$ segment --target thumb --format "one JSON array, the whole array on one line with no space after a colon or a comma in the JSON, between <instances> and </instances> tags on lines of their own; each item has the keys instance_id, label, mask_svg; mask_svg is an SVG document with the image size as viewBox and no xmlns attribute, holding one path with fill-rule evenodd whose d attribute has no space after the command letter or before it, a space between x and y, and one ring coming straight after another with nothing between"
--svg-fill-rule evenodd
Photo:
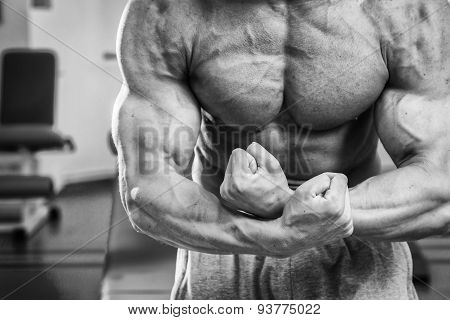
<instances>
[{"instance_id":1,"label":"thumb","mask_svg":"<svg viewBox=\"0 0 450 320\"><path fill-rule=\"evenodd\" d=\"M269 172L275 172L281 170L281 167L279 162L272 154L259 144L255 142L254 142L248 146L247 151L256 161L258 166L261 167Z\"/></svg>"},{"instance_id":2,"label":"thumb","mask_svg":"<svg viewBox=\"0 0 450 320\"><path fill-rule=\"evenodd\" d=\"M232 154L230 158L230 163L232 167L233 171L240 170L250 173L255 174L257 170L257 163L254 157L244 150L239 148L234 150L233 150Z\"/></svg>"}]
</instances>

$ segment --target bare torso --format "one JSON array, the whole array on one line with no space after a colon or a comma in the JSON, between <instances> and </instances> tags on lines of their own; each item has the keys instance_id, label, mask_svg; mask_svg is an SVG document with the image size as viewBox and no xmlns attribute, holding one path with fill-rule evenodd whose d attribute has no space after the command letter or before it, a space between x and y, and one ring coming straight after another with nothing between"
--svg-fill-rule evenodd
<instances>
[{"instance_id":1,"label":"bare torso","mask_svg":"<svg viewBox=\"0 0 450 320\"><path fill-rule=\"evenodd\" d=\"M378 139L373 126L372 106L381 93L388 78L388 73L380 46L376 28L358 1L233 1L221 0L209 2L192 0L200 9L202 18L193 41L189 70L189 80L191 88L205 112L198 155L204 160L204 165L219 169L215 180L220 181L231 151L237 147L245 148L253 141L259 142L278 158L288 178L298 182L327 171L347 173L353 185L377 173L379 167L376 149Z\"/></svg>"},{"instance_id":2,"label":"bare torso","mask_svg":"<svg viewBox=\"0 0 450 320\"><path fill-rule=\"evenodd\" d=\"M204 160L204 165L220 169L217 174L203 179L220 181L231 151L238 147L245 148L253 141L259 142L278 158L288 178L297 181L305 180L326 171L347 173L351 186L378 172L379 167L376 149L378 139L373 126L373 105L381 93L388 78L388 73L380 46L376 28L362 6L355 0L331 1L232 1L225 0L206 1L190 0L200 7L202 19L193 38L191 58L189 64L189 80L191 88L205 112L198 154Z\"/></svg>"}]
</instances>

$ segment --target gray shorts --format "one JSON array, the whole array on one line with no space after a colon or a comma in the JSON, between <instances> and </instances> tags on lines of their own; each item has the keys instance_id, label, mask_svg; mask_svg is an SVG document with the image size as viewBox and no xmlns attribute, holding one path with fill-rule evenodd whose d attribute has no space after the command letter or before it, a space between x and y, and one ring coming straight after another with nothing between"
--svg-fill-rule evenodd
<instances>
[{"instance_id":1,"label":"gray shorts","mask_svg":"<svg viewBox=\"0 0 450 320\"><path fill-rule=\"evenodd\" d=\"M171 295L171 299L248 299L305 300L328 299L418 299L412 281L412 259L407 243L361 241L352 237L325 246L309 249L285 259L247 255L213 255L184 250L178 250L177 265L174 288Z\"/></svg>"}]
</instances>

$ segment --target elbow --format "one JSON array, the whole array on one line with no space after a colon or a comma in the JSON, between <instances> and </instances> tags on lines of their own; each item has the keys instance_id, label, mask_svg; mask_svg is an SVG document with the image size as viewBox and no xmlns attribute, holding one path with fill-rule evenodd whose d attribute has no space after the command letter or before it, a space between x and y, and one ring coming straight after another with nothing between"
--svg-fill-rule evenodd
<instances>
[{"instance_id":1,"label":"elbow","mask_svg":"<svg viewBox=\"0 0 450 320\"><path fill-rule=\"evenodd\" d=\"M450 186L449 182L450 180L447 175L441 174L435 183L434 187L430 192L430 196L429 198L435 201L437 206L435 210L432 211L431 219L434 219L435 223L434 226L435 226L433 234L435 236L445 236L450 234Z\"/></svg>"},{"instance_id":2,"label":"elbow","mask_svg":"<svg viewBox=\"0 0 450 320\"><path fill-rule=\"evenodd\" d=\"M134 187L129 190L125 191L122 197L124 206L129 219L134 230L140 233L148 235L155 238L159 237L156 226L157 224L157 212L156 208L152 208L151 203L146 203L146 202L141 195L142 189L138 187Z\"/></svg>"},{"instance_id":3,"label":"elbow","mask_svg":"<svg viewBox=\"0 0 450 320\"><path fill-rule=\"evenodd\" d=\"M430 181L434 181L433 186L430 190L431 199L437 201L438 205L438 209L435 211L436 213L437 226L435 234L437 236L445 236L450 234L450 160L447 154L443 155L441 153L441 156L436 158L440 160L434 162L434 165L428 166L432 168L430 176Z\"/></svg>"},{"instance_id":4,"label":"elbow","mask_svg":"<svg viewBox=\"0 0 450 320\"><path fill-rule=\"evenodd\" d=\"M445 223L438 234L438 236L449 236L450 234L450 222L446 222L448 223Z\"/></svg>"},{"instance_id":5,"label":"elbow","mask_svg":"<svg viewBox=\"0 0 450 320\"><path fill-rule=\"evenodd\" d=\"M443 204L442 205L446 206L450 205L450 174L447 174L443 172L438 175L437 176L436 182L433 189L434 191L434 198L441 202Z\"/></svg>"},{"instance_id":6,"label":"elbow","mask_svg":"<svg viewBox=\"0 0 450 320\"><path fill-rule=\"evenodd\" d=\"M448 202L443 206L441 210L443 218L442 220L441 227L439 230L439 234L438 235L442 236L446 236L450 235L450 201L446 201Z\"/></svg>"},{"instance_id":7,"label":"elbow","mask_svg":"<svg viewBox=\"0 0 450 320\"><path fill-rule=\"evenodd\" d=\"M129 200L127 204L127 214L131 224L134 230L139 233L147 234L153 229L151 225L150 225L148 221L150 218L139 206L134 200Z\"/></svg>"},{"instance_id":8,"label":"elbow","mask_svg":"<svg viewBox=\"0 0 450 320\"><path fill-rule=\"evenodd\" d=\"M450 206L448 205L439 210L442 214L436 217L435 223L434 224L434 228L432 228L432 232L431 232L426 236L435 236L439 237L442 236L446 236L450 234Z\"/></svg>"},{"instance_id":9,"label":"elbow","mask_svg":"<svg viewBox=\"0 0 450 320\"><path fill-rule=\"evenodd\" d=\"M424 235L418 239L426 238L432 236L444 236L449 235L450 231L450 203L447 203L434 210L429 212L425 215L421 225L423 234Z\"/></svg>"},{"instance_id":10,"label":"elbow","mask_svg":"<svg viewBox=\"0 0 450 320\"><path fill-rule=\"evenodd\" d=\"M447 222L443 230L442 235L443 236L449 236L450 234L450 222Z\"/></svg>"}]
</instances>

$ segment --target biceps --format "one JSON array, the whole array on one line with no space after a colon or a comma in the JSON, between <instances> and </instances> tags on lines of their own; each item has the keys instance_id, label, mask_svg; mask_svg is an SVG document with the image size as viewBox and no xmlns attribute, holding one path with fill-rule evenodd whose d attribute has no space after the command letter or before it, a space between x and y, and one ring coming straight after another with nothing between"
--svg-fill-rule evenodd
<instances>
[{"instance_id":1,"label":"biceps","mask_svg":"<svg viewBox=\"0 0 450 320\"><path fill-rule=\"evenodd\" d=\"M382 142L386 149L393 159L397 166L414 157L426 155L428 157L434 156L441 151L447 150L450 139L448 126L447 122L450 117L449 97L432 97L405 92L407 91L387 89L377 103L375 114L375 122L378 133Z\"/></svg>"},{"instance_id":2,"label":"biceps","mask_svg":"<svg viewBox=\"0 0 450 320\"><path fill-rule=\"evenodd\" d=\"M113 136L118 152L119 166L126 171L126 176L145 175L163 173L165 168L181 172L186 170L189 165L197 139L200 123L200 116L198 108L190 98L185 96L180 92L165 97L153 95L148 98L137 96L124 88L117 99L113 120ZM175 90L168 88L165 92Z\"/></svg>"}]
</instances>

